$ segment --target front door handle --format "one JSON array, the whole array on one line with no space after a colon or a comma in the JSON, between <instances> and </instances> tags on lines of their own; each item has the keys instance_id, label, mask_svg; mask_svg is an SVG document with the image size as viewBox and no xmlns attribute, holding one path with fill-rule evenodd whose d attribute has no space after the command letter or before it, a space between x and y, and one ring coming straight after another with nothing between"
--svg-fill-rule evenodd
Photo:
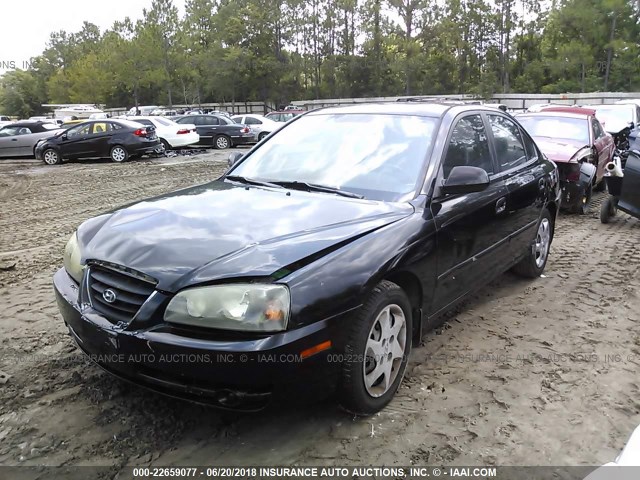
<instances>
[{"instance_id":1,"label":"front door handle","mask_svg":"<svg viewBox=\"0 0 640 480\"><path fill-rule=\"evenodd\" d=\"M500 214L504 212L506 209L506 199L507 198L503 197L496 202L495 209L496 214Z\"/></svg>"}]
</instances>

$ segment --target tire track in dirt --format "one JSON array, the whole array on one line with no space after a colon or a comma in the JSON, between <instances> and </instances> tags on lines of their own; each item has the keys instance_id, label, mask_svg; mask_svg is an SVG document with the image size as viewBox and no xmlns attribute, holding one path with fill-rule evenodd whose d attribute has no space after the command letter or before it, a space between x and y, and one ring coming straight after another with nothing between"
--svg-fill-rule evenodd
<instances>
[{"instance_id":1,"label":"tire track in dirt","mask_svg":"<svg viewBox=\"0 0 640 480\"><path fill-rule=\"evenodd\" d=\"M16 271L0 272L0 296L5 315L0 318L0 368L13 376L0 389L0 464L111 464L115 472L125 464L377 464L595 464L613 459L640 418L638 367L640 363L639 237L640 222L621 213L608 225L600 224L597 213L603 194L594 196L591 213L584 216L560 215L545 277L530 282L507 273L480 291L449 315L443 325L426 335L422 346L413 351L405 381L389 408L369 418L356 419L336 409L332 401L249 416L219 412L156 395L114 379L86 361L67 336L55 304L50 284L53 271L60 265L63 245L78 223L113 206L212 179L224 169L224 164L205 160L186 164L162 165L152 162L74 164L51 170L31 165L0 165L0 175L22 176L0 218L0 228L7 232L0 240L0 251L17 261ZM621 355L621 361L604 361L606 355ZM29 355L32 362L16 362L15 357ZM635 353L636 363L626 358Z\"/></svg>"}]
</instances>

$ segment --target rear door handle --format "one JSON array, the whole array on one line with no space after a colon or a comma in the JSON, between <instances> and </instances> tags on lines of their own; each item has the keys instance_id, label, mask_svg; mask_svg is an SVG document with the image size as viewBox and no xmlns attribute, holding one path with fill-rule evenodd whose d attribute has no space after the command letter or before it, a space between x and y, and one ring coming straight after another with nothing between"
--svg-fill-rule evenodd
<instances>
[{"instance_id":1,"label":"rear door handle","mask_svg":"<svg viewBox=\"0 0 640 480\"><path fill-rule=\"evenodd\" d=\"M496 214L500 214L506 210L506 199L507 198L503 197L496 202L495 209Z\"/></svg>"},{"instance_id":2,"label":"rear door handle","mask_svg":"<svg viewBox=\"0 0 640 480\"><path fill-rule=\"evenodd\" d=\"M18 139L14 138L12 138L11 141L18 141Z\"/></svg>"}]
</instances>

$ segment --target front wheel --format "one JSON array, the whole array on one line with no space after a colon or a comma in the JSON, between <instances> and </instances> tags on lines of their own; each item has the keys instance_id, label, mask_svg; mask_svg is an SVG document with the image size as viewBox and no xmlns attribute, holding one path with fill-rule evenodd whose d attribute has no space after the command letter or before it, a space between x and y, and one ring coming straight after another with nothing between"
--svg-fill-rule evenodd
<instances>
[{"instance_id":1,"label":"front wheel","mask_svg":"<svg viewBox=\"0 0 640 480\"><path fill-rule=\"evenodd\" d=\"M111 150L110 154L110 158L115 162L121 163L126 161L129 157L128 153L125 148L119 145L115 145Z\"/></svg>"},{"instance_id":2,"label":"front wheel","mask_svg":"<svg viewBox=\"0 0 640 480\"><path fill-rule=\"evenodd\" d=\"M374 289L363 305L346 323L342 348L344 355L338 392L340 404L348 411L358 415L371 415L385 407L392 399L402 381L411 347L412 333L412 313L410 303L406 294L397 284L387 281L382 281Z\"/></svg>"},{"instance_id":3,"label":"front wheel","mask_svg":"<svg viewBox=\"0 0 640 480\"><path fill-rule=\"evenodd\" d=\"M47 149L43 154L43 160L45 164L50 165L56 165L62 163L62 161L61 157L59 153L53 149Z\"/></svg>"},{"instance_id":4,"label":"front wheel","mask_svg":"<svg viewBox=\"0 0 640 480\"><path fill-rule=\"evenodd\" d=\"M264 139L268 134L268 132L261 132L258 137L259 142L260 141Z\"/></svg>"},{"instance_id":5,"label":"front wheel","mask_svg":"<svg viewBox=\"0 0 640 480\"><path fill-rule=\"evenodd\" d=\"M524 277L533 278L539 277L545 269L553 236L552 231L553 224L549 211L545 208L539 221L535 238L531 245L527 256L513 267L514 272Z\"/></svg>"},{"instance_id":6,"label":"front wheel","mask_svg":"<svg viewBox=\"0 0 640 480\"><path fill-rule=\"evenodd\" d=\"M216 137L214 143L214 147L217 149L225 149L230 148L231 144L229 137L222 135Z\"/></svg>"}]
</instances>

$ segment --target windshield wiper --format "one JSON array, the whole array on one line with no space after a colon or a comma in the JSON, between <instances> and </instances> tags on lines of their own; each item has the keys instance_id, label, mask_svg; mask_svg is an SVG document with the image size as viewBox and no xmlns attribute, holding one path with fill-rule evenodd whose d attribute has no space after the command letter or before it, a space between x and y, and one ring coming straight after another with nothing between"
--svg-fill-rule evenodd
<instances>
[{"instance_id":1,"label":"windshield wiper","mask_svg":"<svg viewBox=\"0 0 640 480\"><path fill-rule=\"evenodd\" d=\"M354 193L342 190L341 189L327 186L304 182L294 181L276 181L275 184L286 188L311 192L319 192L330 193L340 195L345 197L363 199L364 196Z\"/></svg>"},{"instance_id":2,"label":"windshield wiper","mask_svg":"<svg viewBox=\"0 0 640 480\"><path fill-rule=\"evenodd\" d=\"M285 188L279 184L258 180L236 175L229 175L224 178L229 180L247 184L261 186L276 188Z\"/></svg>"}]
</instances>

